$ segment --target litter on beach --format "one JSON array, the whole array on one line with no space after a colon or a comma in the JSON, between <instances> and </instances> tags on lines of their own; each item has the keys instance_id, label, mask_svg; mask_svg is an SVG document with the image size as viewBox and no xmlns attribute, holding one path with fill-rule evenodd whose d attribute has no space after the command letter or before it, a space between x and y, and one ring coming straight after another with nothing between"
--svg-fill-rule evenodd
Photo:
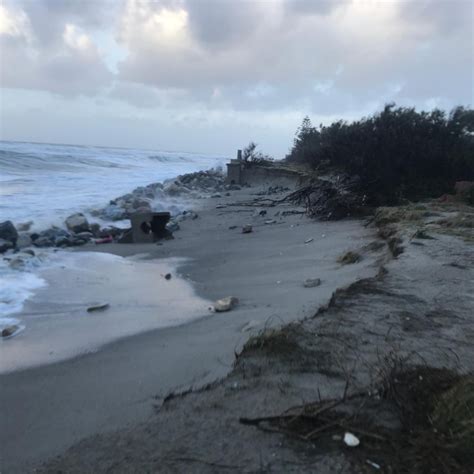
<instances>
[{"instance_id":1,"label":"litter on beach","mask_svg":"<svg viewBox=\"0 0 474 474\"><path fill-rule=\"evenodd\" d=\"M99 304L91 306L87 308L87 312L90 312L103 311L109 308L109 304L107 303L102 303L104 304Z\"/></svg>"},{"instance_id":2,"label":"litter on beach","mask_svg":"<svg viewBox=\"0 0 474 474\"><path fill-rule=\"evenodd\" d=\"M349 432L346 432L343 439L344 443L349 447L357 447L360 443L360 441L356 436Z\"/></svg>"}]
</instances>

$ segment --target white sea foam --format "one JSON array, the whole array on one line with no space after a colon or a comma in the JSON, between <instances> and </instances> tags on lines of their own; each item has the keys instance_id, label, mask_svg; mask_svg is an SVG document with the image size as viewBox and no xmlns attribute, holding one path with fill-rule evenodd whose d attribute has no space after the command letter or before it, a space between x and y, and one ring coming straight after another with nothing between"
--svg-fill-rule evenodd
<instances>
[{"instance_id":1,"label":"white sea foam","mask_svg":"<svg viewBox=\"0 0 474 474\"><path fill-rule=\"evenodd\" d=\"M35 291L45 286L46 284L45 280L30 271L24 271L12 270L7 267L6 262L0 262L0 331L7 326L14 324L18 324L18 321L12 321L11 318L6 318L5 315L12 315L22 311L25 301L33 295Z\"/></svg>"},{"instance_id":2,"label":"white sea foam","mask_svg":"<svg viewBox=\"0 0 474 474\"><path fill-rule=\"evenodd\" d=\"M220 165L225 161L224 157L211 155L130 149L7 142L0 141L0 221L11 219L15 224L32 220L36 229L43 229L51 225L63 225L65 218L72 213L105 206L109 200L131 191L136 187L166 180L182 174L210 168Z\"/></svg>"},{"instance_id":3,"label":"white sea foam","mask_svg":"<svg viewBox=\"0 0 474 474\"><path fill-rule=\"evenodd\" d=\"M158 328L174 326L208 314L209 302L197 296L189 283L177 276L176 271L177 260L169 259L150 262L139 258L124 258L105 253L61 251L50 255L48 260L38 269L40 280L48 284L25 303L22 310L13 318L3 319L8 323L27 327L20 335L12 340L0 341L0 373L54 362L96 350L105 344L126 336ZM88 313L86 308L99 303L109 303L108 309L101 312ZM173 273L174 277L170 281L164 278L165 273ZM29 275L19 271L19 275Z\"/></svg>"}]
</instances>

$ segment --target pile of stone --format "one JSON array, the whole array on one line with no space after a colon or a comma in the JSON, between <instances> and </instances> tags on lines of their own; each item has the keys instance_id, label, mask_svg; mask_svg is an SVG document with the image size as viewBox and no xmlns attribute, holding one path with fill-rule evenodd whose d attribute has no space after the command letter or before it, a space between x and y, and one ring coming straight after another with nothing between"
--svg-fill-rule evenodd
<instances>
[{"instance_id":1,"label":"pile of stone","mask_svg":"<svg viewBox=\"0 0 474 474\"><path fill-rule=\"evenodd\" d=\"M181 197L189 199L199 199L211 194L229 189L229 186L225 184L225 178L221 171L209 170L181 175L174 179L167 180L163 184L159 183L155 183L137 188L131 192L110 201L108 205L102 209L92 210L91 215L112 221L116 221L130 218L132 214L148 212L155 210L159 207L161 201L165 201L170 197ZM172 205L165 208L175 215L179 213L179 209Z\"/></svg>"}]
</instances>

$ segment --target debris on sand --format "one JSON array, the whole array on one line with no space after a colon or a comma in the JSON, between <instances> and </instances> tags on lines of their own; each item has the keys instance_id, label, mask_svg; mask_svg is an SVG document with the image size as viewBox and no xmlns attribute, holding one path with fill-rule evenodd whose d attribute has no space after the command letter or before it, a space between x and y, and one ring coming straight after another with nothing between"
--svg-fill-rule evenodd
<instances>
[{"instance_id":1,"label":"debris on sand","mask_svg":"<svg viewBox=\"0 0 474 474\"><path fill-rule=\"evenodd\" d=\"M313 288L321 285L321 279L317 278L312 278L314 279L306 279L304 282L304 287L307 288Z\"/></svg>"},{"instance_id":2,"label":"debris on sand","mask_svg":"<svg viewBox=\"0 0 474 474\"><path fill-rule=\"evenodd\" d=\"M360 443L360 441L358 437L349 432L346 432L343 439L344 443L349 447L357 447Z\"/></svg>"},{"instance_id":3,"label":"debris on sand","mask_svg":"<svg viewBox=\"0 0 474 474\"><path fill-rule=\"evenodd\" d=\"M94 305L87 308L87 312L92 312L103 311L109 308L109 304L108 303L104 303L102 304Z\"/></svg>"},{"instance_id":4,"label":"debris on sand","mask_svg":"<svg viewBox=\"0 0 474 474\"><path fill-rule=\"evenodd\" d=\"M171 280L172 276L171 273L166 273L168 274L165 274L164 278L167 280Z\"/></svg>"},{"instance_id":5,"label":"debris on sand","mask_svg":"<svg viewBox=\"0 0 474 474\"><path fill-rule=\"evenodd\" d=\"M214 311L217 312L224 312L229 311L235 307L238 303L239 302L238 298L231 296L230 296L217 300L214 304Z\"/></svg>"},{"instance_id":6,"label":"debris on sand","mask_svg":"<svg viewBox=\"0 0 474 474\"><path fill-rule=\"evenodd\" d=\"M252 233L253 231L252 225L247 224L242 227L242 232L243 234Z\"/></svg>"}]
</instances>

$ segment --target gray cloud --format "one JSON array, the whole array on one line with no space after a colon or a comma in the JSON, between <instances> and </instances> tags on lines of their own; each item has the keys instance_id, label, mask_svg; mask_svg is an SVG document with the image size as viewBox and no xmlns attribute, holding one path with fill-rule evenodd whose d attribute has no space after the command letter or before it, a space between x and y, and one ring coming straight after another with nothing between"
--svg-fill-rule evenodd
<instances>
[{"instance_id":1,"label":"gray cloud","mask_svg":"<svg viewBox=\"0 0 474 474\"><path fill-rule=\"evenodd\" d=\"M437 103L451 105L473 103L473 3L465 0L422 0L415 2L386 2L294 0L253 1L201 0L109 0L80 2L75 0L7 0L6 6L15 12L24 11L21 33L0 35L2 69L0 79L4 87L35 89L71 96L81 94L95 96L103 102L119 100L138 109L231 111L241 114L305 113L311 112L319 116L350 115L368 112L388 101L424 106ZM97 32L115 38L123 53L115 74L109 70L96 37ZM67 24L74 26L66 36Z\"/></svg>"}]
</instances>

